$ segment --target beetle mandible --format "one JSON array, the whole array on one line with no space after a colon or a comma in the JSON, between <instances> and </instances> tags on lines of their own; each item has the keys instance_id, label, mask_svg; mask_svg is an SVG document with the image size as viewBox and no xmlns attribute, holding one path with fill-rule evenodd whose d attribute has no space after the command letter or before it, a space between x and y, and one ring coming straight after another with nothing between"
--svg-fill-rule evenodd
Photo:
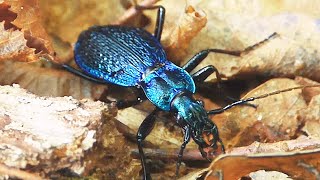
<instances>
[{"instance_id":1,"label":"beetle mandible","mask_svg":"<svg viewBox=\"0 0 320 180\"><path fill-rule=\"evenodd\" d=\"M219 73L215 67L211 65L205 67L192 74L189 74L194 68L212 52L226 54L234 56L241 56L243 53L251 50L256 46L266 41L275 34L264 40L242 51L232 51L216 49L207 49L200 52L195 55L183 66L179 67L167 60L166 55L160 42L165 16L165 9L161 6L157 6L147 7L137 6L137 10L152 9L158 9L156 27L153 35L146 31L140 28L106 25L108 26L94 26L81 33L75 46L74 51L75 61L82 71L77 70L68 65L61 65L68 70L77 75L95 82L102 83L110 83L128 87L135 86L143 90L143 96L134 102L127 102L127 104L136 104L142 100L149 99L156 107L144 120L140 126L137 133L137 141L143 172L143 179L152 179L146 165L145 158L142 147L142 142L151 131L155 122L155 116L160 111L169 111L177 114L177 122L182 128L184 135L184 140L179 151L176 172L178 173L182 158L184 149L191 138L196 142L203 157L206 158L207 154L203 149L208 147L217 148L217 143L220 143L221 149L224 153L224 146L219 134L217 126L209 119L209 115L220 113L234 106L254 100L255 98L237 101L221 109L206 111L202 102L194 99L192 96L196 90L195 83L202 82L210 75L215 73L218 81L221 80ZM212 135L213 137L208 144L205 140L204 135Z\"/></svg>"}]
</instances>

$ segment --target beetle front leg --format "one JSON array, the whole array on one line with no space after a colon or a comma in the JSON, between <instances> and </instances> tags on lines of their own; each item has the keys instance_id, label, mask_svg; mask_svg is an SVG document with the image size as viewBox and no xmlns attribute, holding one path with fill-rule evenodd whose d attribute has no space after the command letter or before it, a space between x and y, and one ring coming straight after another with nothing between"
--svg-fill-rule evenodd
<instances>
[{"instance_id":1,"label":"beetle front leg","mask_svg":"<svg viewBox=\"0 0 320 180\"><path fill-rule=\"evenodd\" d=\"M137 134L137 143L139 151L140 158L143 171L143 180L150 180L151 178L150 173L147 167L146 166L146 159L143 150L142 146L142 142L149 134L152 130L154 126L155 120L156 119L155 117L157 113L158 111L159 113L159 109L156 109L152 111L152 113L147 116L142 123L139 128Z\"/></svg>"},{"instance_id":2,"label":"beetle front leg","mask_svg":"<svg viewBox=\"0 0 320 180\"><path fill-rule=\"evenodd\" d=\"M140 6L138 5L134 7L138 10L147 10L158 9L156 24L155 31L154 30L154 35L159 42L160 42L165 18L165 8L162 6L150 6L152 7Z\"/></svg>"},{"instance_id":3,"label":"beetle front leg","mask_svg":"<svg viewBox=\"0 0 320 180\"><path fill-rule=\"evenodd\" d=\"M186 125L182 127L184 135L184 140L180 148L176 165L176 177L180 176L179 175L179 171L182 160L184 150L185 150L187 144L189 143L190 139L190 129L188 125Z\"/></svg>"}]
</instances>

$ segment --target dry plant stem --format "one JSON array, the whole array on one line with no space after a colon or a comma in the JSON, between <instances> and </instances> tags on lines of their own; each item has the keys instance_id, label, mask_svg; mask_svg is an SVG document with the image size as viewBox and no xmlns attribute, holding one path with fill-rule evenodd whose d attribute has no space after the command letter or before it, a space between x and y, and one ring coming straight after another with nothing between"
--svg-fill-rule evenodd
<instances>
[{"instance_id":1,"label":"dry plant stem","mask_svg":"<svg viewBox=\"0 0 320 180\"><path fill-rule=\"evenodd\" d=\"M11 178L17 178L27 180L40 180L43 179L39 176L35 174L34 174L24 171L18 169L10 168L4 165L0 164L0 175L3 174L7 175Z\"/></svg>"},{"instance_id":2,"label":"dry plant stem","mask_svg":"<svg viewBox=\"0 0 320 180\"><path fill-rule=\"evenodd\" d=\"M165 148L155 149L146 148L144 149L145 153L145 156L150 159L167 160L177 160L179 149L163 149ZM198 149L186 149L184 152L182 160L185 161L204 161L208 162L206 159L201 156L201 154ZM139 158L139 154L137 149L135 149L131 151L132 156L135 158ZM217 156L216 155L210 154L208 154L208 158L213 159Z\"/></svg>"},{"instance_id":3,"label":"dry plant stem","mask_svg":"<svg viewBox=\"0 0 320 180\"><path fill-rule=\"evenodd\" d=\"M112 23L110 24L119 25L123 24L137 15L142 11L136 10L137 9L133 6L129 8L119 19ZM142 2L138 5L141 6L151 6L159 1L160 0L146 0Z\"/></svg>"}]
</instances>

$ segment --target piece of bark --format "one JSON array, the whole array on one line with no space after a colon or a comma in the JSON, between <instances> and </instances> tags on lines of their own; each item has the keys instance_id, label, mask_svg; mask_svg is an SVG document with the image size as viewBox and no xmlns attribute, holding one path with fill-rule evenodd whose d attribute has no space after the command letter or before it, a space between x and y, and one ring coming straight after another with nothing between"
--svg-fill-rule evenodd
<instances>
[{"instance_id":1,"label":"piece of bark","mask_svg":"<svg viewBox=\"0 0 320 180\"><path fill-rule=\"evenodd\" d=\"M1 149L0 154L0 162L6 166L41 173L42 176L47 176L50 172L65 168L74 173L80 175L84 172L86 165L83 160L85 155L97 140L101 132L101 127L103 123L102 112L105 108L108 112L109 107L100 102L94 102L90 100L83 100L79 101L69 97L60 97L56 98L44 97L38 97L30 93L16 85L12 86L0 86L0 114L1 122L0 126L1 132L0 145Z\"/></svg>"}]
</instances>

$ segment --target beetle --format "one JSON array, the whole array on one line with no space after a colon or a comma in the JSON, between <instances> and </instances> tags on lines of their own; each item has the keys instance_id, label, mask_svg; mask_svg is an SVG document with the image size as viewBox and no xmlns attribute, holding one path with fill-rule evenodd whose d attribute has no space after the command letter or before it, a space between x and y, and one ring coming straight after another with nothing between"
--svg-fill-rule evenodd
<instances>
[{"instance_id":1,"label":"beetle","mask_svg":"<svg viewBox=\"0 0 320 180\"><path fill-rule=\"evenodd\" d=\"M176 114L177 123L181 126L184 135L184 139L179 152L177 162L176 173L178 173L184 150L191 138L196 142L203 157L208 158L204 148L210 147L216 149L219 142L222 152L226 151L225 150L223 143L219 136L218 127L209 119L209 115L221 113L237 105L243 104L253 100L266 97L262 96L239 100L220 109L206 111L202 102L193 98L196 88L196 83L202 82L210 75L215 73L219 83L221 79L219 72L214 66L210 65L203 68L194 73L189 74L199 63L207 57L209 53L221 53L235 56L239 56L275 36L277 34L273 34L266 39L242 51L232 51L216 49L207 49L200 52L195 55L183 66L179 67L167 60L166 55L160 42L165 16L165 9L161 6L157 6L147 7L137 6L137 10L154 9L158 9L156 27L153 35L141 28L117 26L113 25L99 26L94 26L81 33L75 45L74 52L75 61L82 71L76 69L66 64L61 65L67 70L77 75L92 81L105 84L110 83L122 86L129 87L135 86L143 91L142 96L137 100L132 102L122 101L118 105L122 104L133 105L147 99L153 103L156 107L144 120L140 126L137 133L137 144L139 151L143 173L143 179L152 179L145 162L145 157L142 146L142 142L148 135L151 131L155 122L155 116L160 111L168 111ZM212 135L214 137L207 142L204 136ZM285 90L290 90L295 88Z\"/></svg>"}]
</instances>

